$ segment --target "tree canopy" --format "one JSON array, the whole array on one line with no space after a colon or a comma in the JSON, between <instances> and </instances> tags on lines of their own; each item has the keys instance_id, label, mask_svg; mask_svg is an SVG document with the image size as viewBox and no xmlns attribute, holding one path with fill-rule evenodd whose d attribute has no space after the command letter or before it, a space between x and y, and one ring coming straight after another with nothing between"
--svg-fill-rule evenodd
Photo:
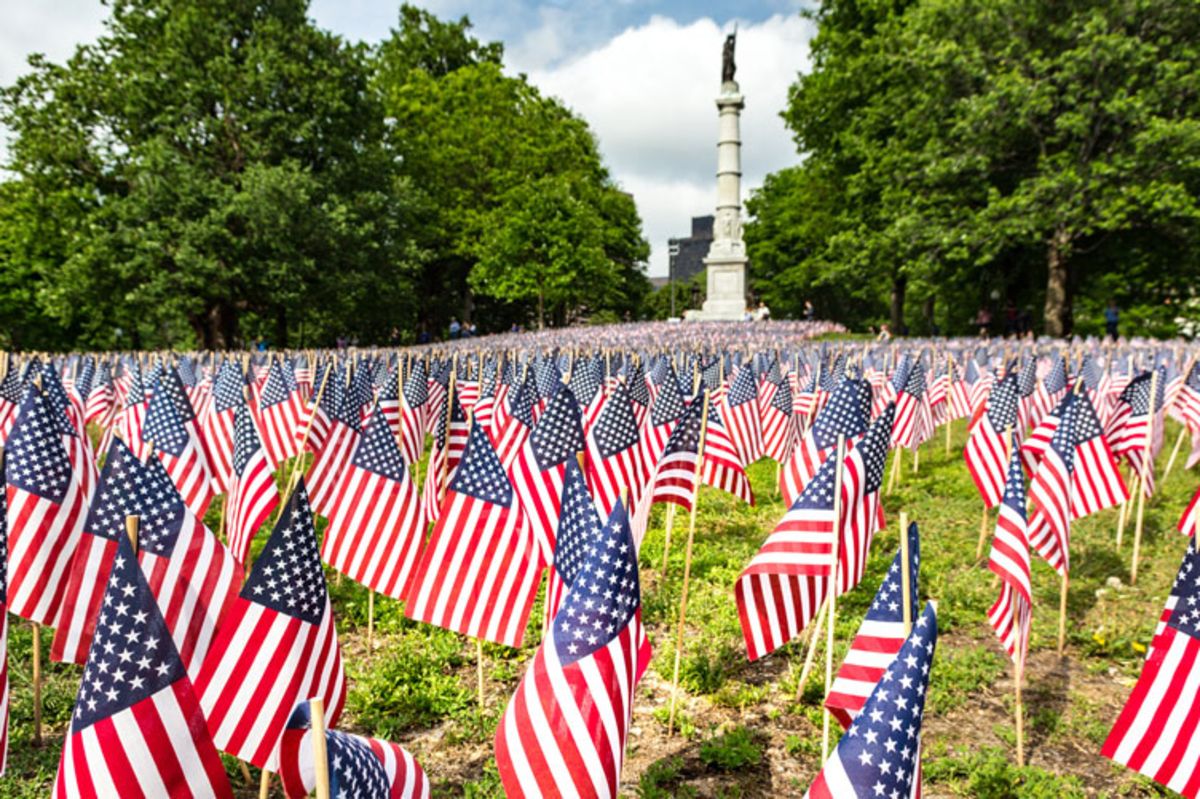
<instances>
[{"instance_id":1,"label":"tree canopy","mask_svg":"<svg viewBox=\"0 0 1200 799\"><path fill-rule=\"evenodd\" d=\"M1040 316L1047 334L1097 329L1102 305L1112 298L1157 332L1169 332L1200 271L1196 248L1200 231L1200 9L1193 0L1067 0L1055 3L991 0L830 0L817 12L812 71L794 83L784 115L804 161L769 177L747 206L755 218L747 230L755 289L781 310L795 313L806 298L851 324L889 320L896 328L966 330L979 307L1027 309Z\"/></svg>"},{"instance_id":2,"label":"tree canopy","mask_svg":"<svg viewBox=\"0 0 1200 799\"><path fill-rule=\"evenodd\" d=\"M620 277L625 290L558 293L551 299L560 320L574 306L611 307L641 299L647 249L633 203L621 204L586 124L555 100L543 97L523 78L503 73L501 45L473 40L467 18L448 23L410 5L400 7L398 28L376 49L319 30L307 17L307 0L228 0L199 4L170 0L114 0L104 35L59 65L35 55L30 72L0 94L0 115L11 132L6 181L0 184L0 319L9 344L22 347L231 346L259 336L280 345L331 342L336 335L381 342L413 335L419 320L437 329L453 313L471 313L473 291L498 306L492 327L534 317L538 297L511 289L514 281L471 276L481 262L504 271L516 219L551 221L551 229L586 231L592 249L514 265L514 269L535 268L552 283L595 269ZM564 187L568 220L544 220L545 204L527 185Z\"/></svg>"}]
</instances>

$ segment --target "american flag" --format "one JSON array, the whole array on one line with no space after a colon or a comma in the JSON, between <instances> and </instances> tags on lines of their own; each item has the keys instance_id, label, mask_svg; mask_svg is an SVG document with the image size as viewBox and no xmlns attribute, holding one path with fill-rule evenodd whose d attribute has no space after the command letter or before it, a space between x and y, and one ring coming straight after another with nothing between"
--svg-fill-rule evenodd
<instances>
[{"instance_id":1,"label":"american flag","mask_svg":"<svg viewBox=\"0 0 1200 799\"><path fill-rule=\"evenodd\" d=\"M617 383L611 394L606 397L600 413L587 441L587 475L589 487L602 515L610 514L615 505L622 489L628 489L633 503L639 495L641 487L639 481L642 474L640 438L638 424L627 389L622 383Z\"/></svg>"},{"instance_id":2,"label":"american flag","mask_svg":"<svg viewBox=\"0 0 1200 799\"><path fill-rule=\"evenodd\" d=\"M1080 518L1120 504L1128 499L1129 493L1119 472L1116 460L1103 433L1096 410L1086 392L1080 392L1074 404L1074 468L1072 478L1072 518Z\"/></svg>"},{"instance_id":3,"label":"american flag","mask_svg":"<svg viewBox=\"0 0 1200 799\"><path fill-rule=\"evenodd\" d=\"M1036 420L1050 410L1043 408L1039 414L1035 405L1036 400L1035 393L1038 389L1037 358L1028 358L1018 373L1017 381L1018 401L1018 422L1016 428L1019 434L1037 424Z\"/></svg>"},{"instance_id":4,"label":"american flag","mask_svg":"<svg viewBox=\"0 0 1200 799\"><path fill-rule=\"evenodd\" d=\"M8 611L49 627L55 624L66 587L70 565L86 516L86 504L56 423L51 417L44 396L31 384L27 389L6 445L5 471L7 499L8 563Z\"/></svg>"},{"instance_id":5,"label":"american flag","mask_svg":"<svg viewBox=\"0 0 1200 799\"><path fill-rule=\"evenodd\" d=\"M580 419L580 409L571 390L559 382L560 389L552 396L517 458L508 468L508 474L545 563L552 562L559 517L564 474L567 462L574 462L585 445Z\"/></svg>"},{"instance_id":6,"label":"american flag","mask_svg":"<svg viewBox=\"0 0 1200 799\"><path fill-rule=\"evenodd\" d=\"M1070 402L1064 402L1060 412L1061 420L1032 478L1028 493L1036 506L1028 527L1029 542L1059 574L1066 577L1069 567L1069 544L1072 498L1072 485L1075 462L1074 432L1078 395L1069 394Z\"/></svg>"},{"instance_id":7,"label":"american flag","mask_svg":"<svg viewBox=\"0 0 1200 799\"><path fill-rule=\"evenodd\" d=\"M1066 393L1068 385L1068 375L1065 361L1061 356L1052 360L1050 368L1038 385L1034 399L1034 414L1032 420L1033 424L1057 404Z\"/></svg>"},{"instance_id":8,"label":"american flag","mask_svg":"<svg viewBox=\"0 0 1200 799\"><path fill-rule=\"evenodd\" d=\"M107 428L111 423L114 410L114 395L111 376L111 368L107 362L102 362L97 368L87 394L81 396L84 400L84 423L94 423L103 429Z\"/></svg>"},{"instance_id":9,"label":"american flag","mask_svg":"<svg viewBox=\"0 0 1200 799\"><path fill-rule=\"evenodd\" d=\"M1028 473L1032 474L1035 470L1051 440L1061 420L1061 416L1066 406L1075 400L1064 396L1057 406L1049 412L1043 415L1035 427L1020 444L1020 450L1023 466Z\"/></svg>"},{"instance_id":10,"label":"american flag","mask_svg":"<svg viewBox=\"0 0 1200 799\"><path fill-rule=\"evenodd\" d=\"M418 359L414 362L410 371L405 380L401 394L400 419L402 453L409 465L416 464L424 453L429 394L428 379L423 361Z\"/></svg>"},{"instance_id":11,"label":"american flag","mask_svg":"<svg viewBox=\"0 0 1200 799\"><path fill-rule=\"evenodd\" d=\"M1200 488L1193 495L1183 513L1177 523L1177 528L1180 533L1195 538L1197 529L1197 508L1200 503Z\"/></svg>"},{"instance_id":12,"label":"american flag","mask_svg":"<svg viewBox=\"0 0 1200 799\"><path fill-rule=\"evenodd\" d=\"M489 641L519 648L540 578L540 556L515 492L485 432L477 423L471 429L463 458L449 483L439 516L405 600L407 617Z\"/></svg>"},{"instance_id":13,"label":"american flag","mask_svg":"<svg viewBox=\"0 0 1200 799\"><path fill-rule=\"evenodd\" d=\"M511 396L508 413L503 427L496 442L496 452L502 464L507 468L520 452L532 430L534 422L534 409L539 400L533 378L529 377Z\"/></svg>"},{"instance_id":14,"label":"american flag","mask_svg":"<svg viewBox=\"0 0 1200 799\"><path fill-rule=\"evenodd\" d=\"M1117 400L1113 414L1105 430L1112 451L1115 455L1126 458L1136 473L1145 479L1143 490L1147 496L1152 495L1154 488L1154 458L1162 443L1164 385L1163 372L1159 369L1157 381L1151 372L1146 372L1133 379L1122 391ZM1156 385L1153 398L1150 393L1152 385Z\"/></svg>"},{"instance_id":15,"label":"american flag","mask_svg":"<svg viewBox=\"0 0 1200 799\"><path fill-rule=\"evenodd\" d=\"M411 754L398 744L334 730L325 730L330 796L340 799L429 799L430 783L424 771ZM306 700L298 705L290 717L282 739L279 772L285 795L291 799L303 799L314 792L316 783L311 704Z\"/></svg>"},{"instance_id":16,"label":"american flag","mask_svg":"<svg viewBox=\"0 0 1200 799\"><path fill-rule=\"evenodd\" d=\"M361 436L361 416L354 392L335 390L334 395L338 402L337 409L330 421L328 432L321 448L314 457L307 480L311 490L311 506L316 512L329 517L333 510L337 484ZM329 376L331 381L342 378L342 373ZM333 386L328 384L326 390L327 395Z\"/></svg>"},{"instance_id":17,"label":"american flag","mask_svg":"<svg viewBox=\"0 0 1200 799\"><path fill-rule=\"evenodd\" d=\"M346 685L334 621L319 555L312 513L302 479L283 509L276 526L222 624L194 683L213 739L222 750L262 768L277 770L278 745L287 721L296 704L304 698L319 697L325 702L327 725L334 726L345 701Z\"/></svg>"},{"instance_id":18,"label":"american flag","mask_svg":"<svg viewBox=\"0 0 1200 799\"><path fill-rule=\"evenodd\" d=\"M964 452L964 456L968 469L986 507L995 507L1001 500L1006 472L1005 433L1017 425L1018 388L1016 376L1010 373L992 389L985 405L977 409Z\"/></svg>"},{"instance_id":19,"label":"american flag","mask_svg":"<svg viewBox=\"0 0 1200 799\"><path fill-rule=\"evenodd\" d=\"M357 582L395 599L402 598L419 554L424 535L419 497L390 426L378 407L367 422L354 452L341 476L335 492L329 524L322 543L322 558L331 566Z\"/></svg>"},{"instance_id":20,"label":"american flag","mask_svg":"<svg viewBox=\"0 0 1200 799\"><path fill-rule=\"evenodd\" d=\"M651 653L641 620L637 554L624 504L618 502L606 524L599 528L581 528L560 539L558 557L563 570L575 573L549 634L536 651L500 722L495 735L496 761L508 797L576 796L583 797L616 797L636 686L649 662Z\"/></svg>"},{"instance_id":21,"label":"american flag","mask_svg":"<svg viewBox=\"0 0 1200 799\"><path fill-rule=\"evenodd\" d=\"M490 433L495 412L496 396L496 384L497 380L495 362L494 360L488 360L482 368L483 372L480 382L479 396L473 409L472 418L476 420Z\"/></svg>"},{"instance_id":22,"label":"american flag","mask_svg":"<svg viewBox=\"0 0 1200 799\"><path fill-rule=\"evenodd\" d=\"M54 789L54 797L196 796L233 797L219 754L207 729L197 696L152 591L127 538L121 534L112 561L107 587L63 750Z\"/></svg>"},{"instance_id":23,"label":"american flag","mask_svg":"<svg viewBox=\"0 0 1200 799\"><path fill-rule=\"evenodd\" d=\"M602 389L603 381L603 363L599 360L586 358L575 364L572 370L570 386L581 408L585 434L590 430L599 412L604 396Z\"/></svg>"},{"instance_id":24,"label":"american flag","mask_svg":"<svg viewBox=\"0 0 1200 799\"><path fill-rule=\"evenodd\" d=\"M861 401L861 393L869 393L869 384L862 380L846 379L837 386L828 402L816 417L812 426L797 442L790 456L780 471L780 490L784 502L791 505L803 490L818 468L836 447L837 438L840 432L849 442L865 432L868 420Z\"/></svg>"},{"instance_id":25,"label":"american flag","mask_svg":"<svg viewBox=\"0 0 1200 799\"><path fill-rule=\"evenodd\" d=\"M1032 600L1030 547L1027 535L1026 496L1020 456L1015 435L1012 444L1013 448L1003 500L1000 505L988 566L1002 581L999 597L988 612L988 620L1013 661L1023 668L1028 650Z\"/></svg>"},{"instance_id":26,"label":"american flag","mask_svg":"<svg viewBox=\"0 0 1200 799\"><path fill-rule=\"evenodd\" d=\"M1195 747L1196 697L1200 690L1200 593L1200 575L1194 567L1194 558L1185 557L1172 592L1176 599L1165 624L1155 638L1139 678L1101 750L1101 754L1146 776L1158 783L1189 797L1200 795L1200 751Z\"/></svg>"},{"instance_id":27,"label":"american flag","mask_svg":"<svg viewBox=\"0 0 1200 799\"><path fill-rule=\"evenodd\" d=\"M757 401L757 391L752 364L747 363L738 372L729 385L728 391L717 405L738 453L740 462L747 467L763 456L763 438L762 423Z\"/></svg>"},{"instance_id":28,"label":"american flag","mask_svg":"<svg viewBox=\"0 0 1200 799\"><path fill-rule=\"evenodd\" d=\"M188 673L194 674L243 579L242 569L216 537L187 508L161 464L154 460L141 463L120 440L113 440L74 556L52 648L53 659L82 664L87 657L97 613L109 578L108 569L119 542L126 537L126 517L139 516L138 558Z\"/></svg>"},{"instance_id":29,"label":"american flag","mask_svg":"<svg viewBox=\"0 0 1200 799\"><path fill-rule=\"evenodd\" d=\"M674 428L657 463L652 480L647 489L643 501L651 504L659 502L672 502L678 505L685 511L690 511L695 500L697 489L696 466L701 444L701 431L707 398L702 388L701 395L692 402ZM668 394L672 389L665 389L659 396Z\"/></svg>"},{"instance_id":30,"label":"american flag","mask_svg":"<svg viewBox=\"0 0 1200 799\"><path fill-rule=\"evenodd\" d=\"M581 469L574 462L567 462L564 474L560 503L561 509L555 543L555 557L548 574L545 614L547 629L558 611L563 595L579 572L579 558L566 558L567 554L575 551L581 541L586 542L598 532L603 522L594 505ZM564 558L560 563L559 552L564 553Z\"/></svg>"},{"instance_id":31,"label":"american flag","mask_svg":"<svg viewBox=\"0 0 1200 799\"><path fill-rule=\"evenodd\" d=\"M825 705L845 729L857 716L905 642L902 553L898 551L867 612L834 679ZM904 533L909 536L909 582L910 596L909 613L915 615L919 597L918 580L920 557L918 526L914 521Z\"/></svg>"},{"instance_id":32,"label":"american flag","mask_svg":"<svg viewBox=\"0 0 1200 799\"><path fill-rule=\"evenodd\" d=\"M226 522L225 534L232 554L241 563L247 563L255 534L279 505L280 498L273 470L263 449L249 405L243 401L235 414L232 462L233 477L226 500L225 516Z\"/></svg>"},{"instance_id":33,"label":"american flag","mask_svg":"<svg viewBox=\"0 0 1200 799\"><path fill-rule=\"evenodd\" d=\"M7 653L8 617L8 594L7 590L8 556L7 511L7 491L0 491L0 777L4 774L7 764L8 742L9 699L8 660ZM0 476L4 471L4 455L0 450Z\"/></svg>"},{"instance_id":34,"label":"american flag","mask_svg":"<svg viewBox=\"0 0 1200 799\"><path fill-rule=\"evenodd\" d=\"M126 443L139 459L145 459L149 450L143 439L144 422L148 403L140 368L136 361L131 360L124 365L128 376L128 387L123 400L123 407L115 423L116 432Z\"/></svg>"},{"instance_id":35,"label":"american flag","mask_svg":"<svg viewBox=\"0 0 1200 799\"><path fill-rule=\"evenodd\" d=\"M303 400L290 363L276 359L271 362L266 381L259 399L258 420L264 447L276 470L281 463L299 453L298 442L295 437L295 432L306 418Z\"/></svg>"},{"instance_id":36,"label":"american flag","mask_svg":"<svg viewBox=\"0 0 1200 799\"><path fill-rule=\"evenodd\" d=\"M665 368L665 376L653 395L647 421L643 426L641 459L647 473L652 473L666 449L668 440L679 421L685 414L687 407L674 372L667 360ZM585 431L591 428L585 425Z\"/></svg>"},{"instance_id":37,"label":"american flag","mask_svg":"<svg viewBox=\"0 0 1200 799\"><path fill-rule=\"evenodd\" d=\"M918 360L910 363L903 386L897 391L895 426L892 432L893 446L916 448L933 433L932 417L926 393L925 369L922 362Z\"/></svg>"},{"instance_id":38,"label":"american flag","mask_svg":"<svg viewBox=\"0 0 1200 799\"><path fill-rule=\"evenodd\" d=\"M233 459L235 427L235 416L239 409L245 405L245 378L235 360L229 359L222 362L213 385L213 401L209 412L203 421L213 479L218 491L228 493L234 479Z\"/></svg>"},{"instance_id":39,"label":"american flag","mask_svg":"<svg viewBox=\"0 0 1200 799\"><path fill-rule=\"evenodd\" d=\"M1193 433L1200 429L1200 362L1195 362L1192 366L1180 388L1176 401L1181 419ZM5 392L0 385L0 397Z\"/></svg>"},{"instance_id":40,"label":"american flag","mask_svg":"<svg viewBox=\"0 0 1200 799\"><path fill-rule=\"evenodd\" d=\"M447 484L452 479L466 446L469 433L466 417L456 395L444 395L450 406L438 415L433 434L433 443L427 465L421 499L422 505L422 528L438 520Z\"/></svg>"},{"instance_id":41,"label":"american flag","mask_svg":"<svg viewBox=\"0 0 1200 799\"><path fill-rule=\"evenodd\" d=\"M880 497L895 409L895 403L889 403L872 423L861 441L848 452L844 462L843 485L843 522L841 528L842 541L840 549L839 594L849 591L862 580L873 535L885 525Z\"/></svg>"},{"instance_id":42,"label":"american flag","mask_svg":"<svg viewBox=\"0 0 1200 799\"><path fill-rule=\"evenodd\" d=\"M67 451L74 473L75 479L79 481L85 502L90 501L97 479L95 460L90 438L86 434L81 415L72 404L52 364L46 363L41 370L42 392L51 419L55 422Z\"/></svg>"},{"instance_id":43,"label":"american flag","mask_svg":"<svg viewBox=\"0 0 1200 799\"><path fill-rule=\"evenodd\" d=\"M324 450L335 424L335 420L341 407L345 391L345 376L343 370L332 363L328 363L318 370L315 384L317 388L310 401L306 404L304 417L294 433L298 447L302 444L304 449L314 453L320 453Z\"/></svg>"},{"instance_id":44,"label":"american flag","mask_svg":"<svg viewBox=\"0 0 1200 799\"><path fill-rule=\"evenodd\" d=\"M805 795L805 799L875 799L879 797L909 798L920 795L921 725L937 637L937 621L933 603L927 603L924 612L916 619L912 630L896 658L892 661L857 717L844 734Z\"/></svg>"},{"instance_id":45,"label":"american flag","mask_svg":"<svg viewBox=\"0 0 1200 799\"><path fill-rule=\"evenodd\" d=\"M154 454L164 466L189 509L198 517L202 519L214 495L213 481L204 450L199 439L196 417L179 376L174 369L167 368L160 377L146 413L143 439L147 445L153 445Z\"/></svg>"},{"instance_id":46,"label":"american flag","mask_svg":"<svg viewBox=\"0 0 1200 799\"><path fill-rule=\"evenodd\" d=\"M762 409L763 439L764 454L778 463L784 463L794 448L797 436L797 429L793 410L793 398L790 386L786 380L780 379L778 383L766 383L775 387L771 394L771 398Z\"/></svg>"},{"instance_id":47,"label":"american flag","mask_svg":"<svg viewBox=\"0 0 1200 799\"><path fill-rule=\"evenodd\" d=\"M18 409L21 402L23 382L17 369L10 362L8 370L0 381L0 447L3 447L16 418Z\"/></svg>"},{"instance_id":48,"label":"american flag","mask_svg":"<svg viewBox=\"0 0 1200 799\"><path fill-rule=\"evenodd\" d=\"M701 475L704 484L726 492L751 505L755 503L753 491L742 461L722 416L720 404L710 401L708 421L704 442Z\"/></svg>"}]
</instances>

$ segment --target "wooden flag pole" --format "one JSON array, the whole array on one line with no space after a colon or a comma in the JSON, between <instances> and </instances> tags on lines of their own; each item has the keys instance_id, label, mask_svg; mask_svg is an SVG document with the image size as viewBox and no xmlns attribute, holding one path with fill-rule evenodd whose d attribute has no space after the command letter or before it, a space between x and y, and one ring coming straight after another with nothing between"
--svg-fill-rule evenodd
<instances>
[{"instance_id":1,"label":"wooden flag pole","mask_svg":"<svg viewBox=\"0 0 1200 799\"><path fill-rule=\"evenodd\" d=\"M368 614L367 637L367 643L368 655L374 652L374 626L375 604L375 590L368 588Z\"/></svg>"},{"instance_id":2,"label":"wooden flag pole","mask_svg":"<svg viewBox=\"0 0 1200 799\"><path fill-rule=\"evenodd\" d=\"M841 537L840 528L842 476L845 453L845 435L839 432L836 456L833 505L834 509L832 526L834 542L828 596L828 620L826 628L825 675L825 689L824 696L828 697L832 685L833 655L835 640L836 614L836 599L839 581ZM830 738L830 723L831 715L827 706L823 704L822 762L828 758Z\"/></svg>"},{"instance_id":3,"label":"wooden flag pole","mask_svg":"<svg viewBox=\"0 0 1200 799\"><path fill-rule=\"evenodd\" d=\"M1138 563L1144 523L1144 506L1150 471L1153 467L1152 460L1153 456L1152 447L1153 432L1155 424L1157 392L1159 372L1155 367L1151 377L1149 404L1149 418L1144 442L1145 452L1143 458L1137 498L1137 511L1130 577L1131 585L1136 585L1138 573Z\"/></svg>"},{"instance_id":4,"label":"wooden flag pole","mask_svg":"<svg viewBox=\"0 0 1200 799\"><path fill-rule=\"evenodd\" d=\"M43 745L42 723L42 684L40 623L32 622L32 666L34 729L33 734L34 744L37 748Z\"/></svg>"},{"instance_id":5,"label":"wooden flag pole","mask_svg":"<svg viewBox=\"0 0 1200 799\"><path fill-rule=\"evenodd\" d=\"M982 510L978 542L977 544L976 559L977 561L981 559L983 555L983 550L987 539L989 524L989 509L985 501Z\"/></svg>"},{"instance_id":6,"label":"wooden flag pole","mask_svg":"<svg viewBox=\"0 0 1200 799\"><path fill-rule=\"evenodd\" d=\"M1164 482L1168 478L1188 431L1186 426L1183 426L1178 435L1167 464L1164 470L1163 477Z\"/></svg>"},{"instance_id":7,"label":"wooden flag pole","mask_svg":"<svg viewBox=\"0 0 1200 799\"><path fill-rule=\"evenodd\" d=\"M675 502L669 502L665 511L665 529L664 548L661 571L664 578L667 570L670 547L677 506Z\"/></svg>"},{"instance_id":8,"label":"wooden flag pole","mask_svg":"<svg viewBox=\"0 0 1200 799\"><path fill-rule=\"evenodd\" d=\"M1064 653L1065 645L1067 603L1068 595L1069 577L1065 573L1061 578L1058 639L1058 653L1060 656Z\"/></svg>"},{"instance_id":9,"label":"wooden flag pole","mask_svg":"<svg viewBox=\"0 0 1200 799\"><path fill-rule=\"evenodd\" d=\"M820 605L815 618L815 624L805 629L812 632L809 636L807 652L797 685L797 701L802 696L805 685L815 663L815 656L827 614L828 595Z\"/></svg>"},{"instance_id":10,"label":"wooden flag pole","mask_svg":"<svg viewBox=\"0 0 1200 799\"><path fill-rule=\"evenodd\" d=\"M685 559L674 663L671 698L668 723L668 738L672 735L675 719L684 641L685 621L697 513L700 493L703 457L706 440L709 406L709 392L705 392L703 402L694 479L696 490L689 516L688 534L685 549Z\"/></svg>"},{"instance_id":11,"label":"wooden flag pole","mask_svg":"<svg viewBox=\"0 0 1200 799\"><path fill-rule=\"evenodd\" d=\"M1014 625L1014 639L1018 655L1015 667L1015 722L1017 757L1017 763L1020 768L1025 766L1023 716L1022 685L1023 681L1025 664L1025 652L1022 643L1021 621L1019 613L1014 613L1013 621Z\"/></svg>"},{"instance_id":12,"label":"wooden flag pole","mask_svg":"<svg viewBox=\"0 0 1200 799\"><path fill-rule=\"evenodd\" d=\"M484 677L483 660L482 639L477 638L475 642L476 644L477 666L477 702L480 709L482 710L484 706Z\"/></svg>"},{"instance_id":13,"label":"wooden flag pole","mask_svg":"<svg viewBox=\"0 0 1200 799\"><path fill-rule=\"evenodd\" d=\"M903 630L906 639L911 632L913 619L913 613L911 593L911 559L908 529L908 517L906 511L901 511L899 515L900 535L901 577Z\"/></svg>"},{"instance_id":14,"label":"wooden flag pole","mask_svg":"<svg viewBox=\"0 0 1200 799\"><path fill-rule=\"evenodd\" d=\"M903 447L897 446L894 451L894 455L886 493L890 495L898 483L902 460Z\"/></svg>"},{"instance_id":15,"label":"wooden flag pole","mask_svg":"<svg viewBox=\"0 0 1200 799\"><path fill-rule=\"evenodd\" d=\"M949 353L946 354L947 369L949 378L945 403L946 413L945 448L945 452L948 457L951 453L951 445L952 429L954 420L951 414L951 398L954 388L954 362Z\"/></svg>"},{"instance_id":16,"label":"wooden flag pole","mask_svg":"<svg viewBox=\"0 0 1200 799\"><path fill-rule=\"evenodd\" d=\"M330 779L328 767L328 755L324 714L324 703L322 698L312 698L309 702L311 715L312 745L315 773L316 788L315 792L317 799L330 799Z\"/></svg>"}]
</instances>

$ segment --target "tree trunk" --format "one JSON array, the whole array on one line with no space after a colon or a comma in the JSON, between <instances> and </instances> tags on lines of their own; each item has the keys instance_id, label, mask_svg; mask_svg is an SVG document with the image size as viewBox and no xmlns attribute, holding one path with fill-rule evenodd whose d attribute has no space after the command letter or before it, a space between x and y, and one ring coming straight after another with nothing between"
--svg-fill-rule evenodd
<instances>
[{"instance_id":1,"label":"tree trunk","mask_svg":"<svg viewBox=\"0 0 1200 799\"><path fill-rule=\"evenodd\" d=\"M288 347L288 328L286 307L281 306L276 310L275 327L275 342L272 342L276 348L285 349Z\"/></svg>"},{"instance_id":2,"label":"tree trunk","mask_svg":"<svg viewBox=\"0 0 1200 799\"><path fill-rule=\"evenodd\" d=\"M544 323L544 293L539 289L537 300L537 321L539 330L543 330L545 326Z\"/></svg>"},{"instance_id":3,"label":"tree trunk","mask_svg":"<svg viewBox=\"0 0 1200 799\"><path fill-rule=\"evenodd\" d=\"M1055 337L1062 337L1070 333L1069 305L1069 268L1066 248L1070 240L1069 233L1061 228L1057 228L1048 243L1047 258L1048 277L1044 313L1045 334Z\"/></svg>"},{"instance_id":4,"label":"tree trunk","mask_svg":"<svg viewBox=\"0 0 1200 799\"><path fill-rule=\"evenodd\" d=\"M891 293L890 318L890 327L893 334L898 335L903 334L904 310L905 298L907 286L907 277L902 274L894 278Z\"/></svg>"}]
</instances>

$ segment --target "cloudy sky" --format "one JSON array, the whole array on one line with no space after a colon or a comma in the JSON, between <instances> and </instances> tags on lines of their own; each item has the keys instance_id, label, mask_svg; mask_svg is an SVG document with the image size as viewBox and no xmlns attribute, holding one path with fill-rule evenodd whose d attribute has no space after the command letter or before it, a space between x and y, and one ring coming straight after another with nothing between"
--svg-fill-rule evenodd
<instances>
[{"instance_id":1,"label":"cloudy sky","mask_svg":"<svg viewBox=\"0 0 1200 799\"><path fill-rule=\"evenodd\" d=\"M635 197L652 249L650 274L666 274L666 239L688 234L691 216L712 212L715 201L715 96L719 87L722 35L738 24L737 76L747 103L742 119L744 197L767 173L796 162L795 148L778 114L786 102L786 90L798 72L807 70L812 25L797 14L805 0L544 0L427 0L423 5L443 18L469 14L479 38L504 41L509 71L526 73L544 92L557 97L585 117L599 138L602 153L616 180ZM27 55L38 51L61 63L78 43L95 39L108 10L97 0L0 0L5 25L0 26L0 84L6 85L23 72ZM377 42L396 24L399 0L312 0L310 13L319 25L352 39Z\"/></svg>"}]
</instances>

